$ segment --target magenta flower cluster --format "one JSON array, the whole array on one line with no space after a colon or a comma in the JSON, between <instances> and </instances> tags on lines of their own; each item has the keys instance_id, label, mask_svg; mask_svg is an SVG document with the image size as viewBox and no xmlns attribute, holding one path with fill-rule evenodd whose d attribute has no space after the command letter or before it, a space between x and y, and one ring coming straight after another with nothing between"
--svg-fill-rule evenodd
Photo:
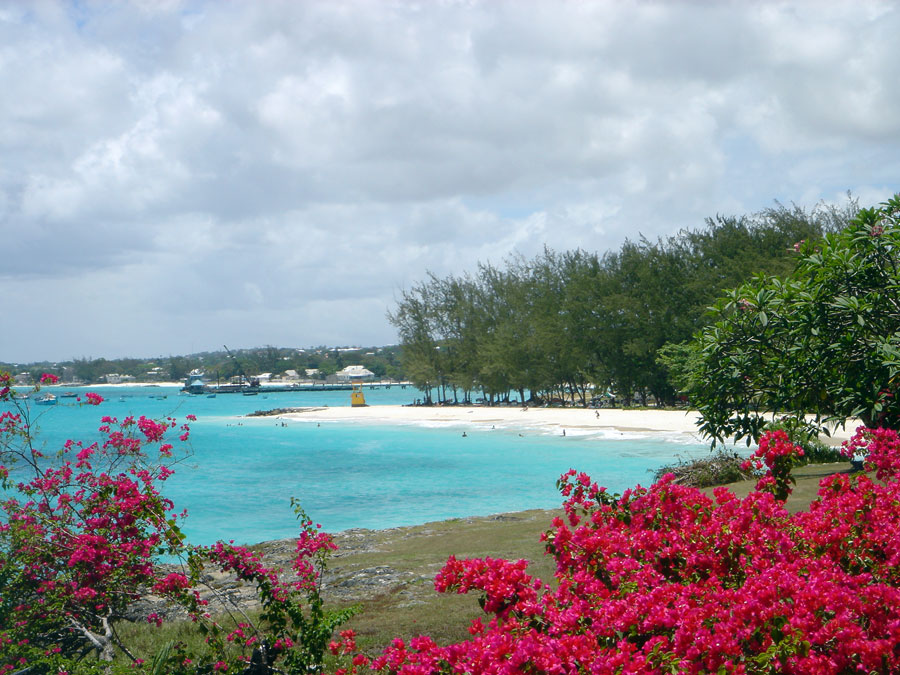
<instances>
[{"instance_id":1,"label":"magenta flower cluster","mask_svg":"<svg viewBox=\"0 0 900 675\"><path fill-rule=\"evenodd\" d=\"M766 434L750 461L768 469L757 489L741 500L726 488L715 489L712 499L699 490L674 484L670 475L653 485L614 496L574 470L560 478L566 512L545 535L547 550L556 560L556 584L545 585L527 575L524 561L450 559L435 581L436 589L446 592L479 592L489 620L476 619L470 627L471 640L440 647L428 638L394 642L371 666L382 673L589 673L616 675L631 673L758 673L819 674L900 672L900 441L895 431L860 429L845 451L867 453L876 481L866 475L837 475L821 481L819 496L807 511L790 515L784 507L782 471L800 451L782 431Z\"/></svg>"}]
</instances>

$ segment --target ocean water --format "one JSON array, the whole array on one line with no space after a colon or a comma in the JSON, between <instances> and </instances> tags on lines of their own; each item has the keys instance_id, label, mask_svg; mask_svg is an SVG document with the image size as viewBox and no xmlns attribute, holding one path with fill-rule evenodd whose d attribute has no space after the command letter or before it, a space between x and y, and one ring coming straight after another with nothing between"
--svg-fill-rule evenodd
<instances>
[{"instance_id":1,"label":"ocean water","mask_svg":"<svg viewBox=\"0 0 900 675\"><path fill-rule=\"evenodd\" d=\"M101 415L154 417L196 415L191 434L192 453L165 484L164 493L174 501L177 510L188 509L188 517L182 524L189 541L204 545L223 538L246 544L296 535L297 523L289 504L292 496L298 498L309 515L329 532L353 528L386 528L450 518L559 506L561 501L554 481L571 467L586 473L613 492L652 481L652 471L669 461L705 454L709 447L676 434L603 432L560 435L558 431L538 426L510 427L333 422L241 417L255 410L297 406L349 406L349 392L301 392L248 396L219 394L216 398L180 395L173 387L96 388L107 400L99 407L66 404L75 399L61 399L57 406L30 406L39 440L48 452L56 451L66 439L96 441ZM406 404L418 397L417 389L396 387L365 391L369 405ZM72 389L80 394L91 389Z\"/></svg>"}]
</instances>

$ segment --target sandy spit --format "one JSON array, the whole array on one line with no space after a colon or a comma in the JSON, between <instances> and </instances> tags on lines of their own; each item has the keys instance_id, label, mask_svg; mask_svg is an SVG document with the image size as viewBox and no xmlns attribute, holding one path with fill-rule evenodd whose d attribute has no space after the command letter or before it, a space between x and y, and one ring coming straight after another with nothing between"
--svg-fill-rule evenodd
<instances>
[{"instance_id":1,"label":"sandy spit","mask_svg":"<svg viewBox=\"0 0 900 675\"><path fill-rule=\"evenodd\" d=\"M340 407L293 408L282 417L321 422L330 421L370 423L417 424L500 425L513 428L538 426L552 428L588 431L653 432L683 434L702 441L697 432L698 412L692 411L641 409L611 409L491 407L473 406L429 407L421 406L378 405L358 408ZM848 425L846 430L838 429L833 432L832 441L838 443L849 437L854 426Z\"/></svg>"}]
</instances>

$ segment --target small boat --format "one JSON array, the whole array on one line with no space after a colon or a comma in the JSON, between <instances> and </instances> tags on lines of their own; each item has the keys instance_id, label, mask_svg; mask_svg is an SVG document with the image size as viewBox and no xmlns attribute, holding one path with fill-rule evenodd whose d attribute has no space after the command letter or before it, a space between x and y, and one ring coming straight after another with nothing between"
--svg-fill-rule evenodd
<instances>
[{"instance_id":1,"label":"small boat","mask_svg":"<svg viewBox=\"0 0 900 675\"><path fill-rule=\"evenodd\" d=\"M52 394L46 394L38 398L35 402L37 406L38 405L57 405L57 397Z\"/></svg>"},{"instance_id":2,"label":"small boat","mask_svg":"<svg viewBox=\"0 0 900 675\"><path fill-rule=\"evenodd\" d=\"M214 393L207 394L206 398L216 398L216 394L215 393Z\"/></svg>"},{"instance_id":3,"label":"small boat","mask_svg":"<svg viewBox=\"0 0 900 675\"><path fill-rule=\"evenodd\" d=\"M77 393L73 392L65 392L60 395L61 398L75 398L77 397Z\"/></svg>"}]
</instances>

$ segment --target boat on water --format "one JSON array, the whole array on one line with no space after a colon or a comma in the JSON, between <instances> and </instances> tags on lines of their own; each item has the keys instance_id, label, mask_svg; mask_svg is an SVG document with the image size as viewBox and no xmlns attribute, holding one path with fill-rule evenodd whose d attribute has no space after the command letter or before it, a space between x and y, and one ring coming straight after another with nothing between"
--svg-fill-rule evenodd
<instances>
[{"instance_id":1,"label":"boat on water","mask_svg":"<svg viewBox=\"0 0 900 675\"><path fill-rule=\"evenodd\" d=\"M74 392L65 392L60 395L60 398L76 398L77 396L78 395Z\"/></svg>"},{"instance_id":2,"label":"boat on water","mask_svg":"<svg viewBox=\"0 0 900 675\"><path fill-rule=\"evenodd\" d=\"M216 398L216 394L215 393L211 393L206 395L207 398Z\"/></svg>"},{"instance_id":3,"label":"boat on water","mask_svg":"<svg viewBox=\"0 0 900 675\"><path fill-rule=\"evenodd\" d=\"M40 397L35 401L36 405L57 405L57 397L53 394L48 393Z\"/></svg>"}]
</instances>

